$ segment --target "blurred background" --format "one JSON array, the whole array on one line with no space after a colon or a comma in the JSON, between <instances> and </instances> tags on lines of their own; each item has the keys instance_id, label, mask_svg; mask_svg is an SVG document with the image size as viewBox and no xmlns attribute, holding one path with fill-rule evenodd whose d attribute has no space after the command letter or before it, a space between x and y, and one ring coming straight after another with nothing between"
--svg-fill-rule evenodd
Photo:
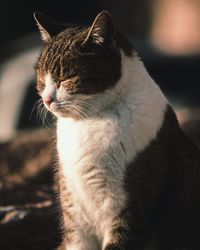
<instances>
[{"instance_id":1,"label":"blurred background","mask_svg":"<svg viewBox=\"0 0 200 250\"><path fill-rule=\"evenodd\" d=\"M53 249L59 240L58 223L54 216L55 212L54 208L55 202L51 195L57 189L52 184L52 160L50 135L51 131L47 128L48 124L42 124L37 118L37 112L34 106L38 98L35 88L36 82L34 68L42 43L33 18L33 12L37 10L46 14L61 22L72 23L90 24L98 13L104 9L108 9L113 16L119 30L129 38L139 53L149 72L164 92L175 109L182 128L198 144L200 140L200 61L200 0L87 0L83 1L79 0L68 1L60 0L8 1L1 0L0 5L1 12L0 19L1 36L0 41L0 196L0 249L28 249ZM43 231L52 236L47 238L43 236ZM23 234L32 236L25 239ZM32 248L29 246L32 241Z\"/></svg>"},{"instance_id":2,"label":"blurred background","mask_svg":"<svg viewBox=\"0 0 200 250\"><path fill-rule=\"evenodd\" d=\"M179 111L179 118L182 123L191 118L190 115L195 114L193 118L198 119L198 108L200 100L199 84L200 76L200 0L128 0L124 1L120 0L98 0L92 1L88 0L82 1L78 0L70 1L65 0L51 1L41 1L37 0L33 1L11 1L1 1L0 6L1 10L0 21L1 30L0 49L0 142L9 140L20 130L42 126L36 119L36 112L32 112L34 104L38 98L35 89L35 74L33 68L39 52L42 43L33 18L33 12L36 10L43 12L59 21L67 23L75 23L90 24L99 11L105 9L109 10L112 14L120 31L126 35L132 42L138 51L151 75L161 87L172 103Z\"/></svg>"}]
</instances>

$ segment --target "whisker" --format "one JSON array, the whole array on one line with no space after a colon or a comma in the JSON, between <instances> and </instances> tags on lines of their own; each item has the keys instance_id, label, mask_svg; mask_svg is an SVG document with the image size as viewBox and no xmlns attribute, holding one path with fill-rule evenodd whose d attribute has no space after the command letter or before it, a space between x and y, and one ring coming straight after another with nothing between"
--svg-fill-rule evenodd
<instances>
[{"instance_id":1,"label":"whisker","mask_svg":"<svg viewBox=\"0 0 200 250\"><path fill-rule=\"evenodd\" d=\"M97 111L97 107L96 107L93 105L87 102L80 100L75 100L73 101L77 103L75 104L80 104L85 106L86 107L93 109L95 111Z\"/></svg>"},{"instance_id":2,"label":"whisker","mask_svg":"<svg viewBox=\"0 0 200 250\"><path fill-rule=\"evenodd\" d=\"M37 111L36 116L37 122L40 123L40 121L42 126L48 126L49 128L50 124L50 123L47 117L47 116L49 113L49 112L46 108L43 103L42 98L40 98L36 103L34 106L34 109L32 109Z\"/></svg>"},{"instance_id":3,"label":"whisker","mask_svg":"<svg viewBox=\"0 0 200 250\"><path fill-rule=\"evenodd\" d=\"M83 106L77 103L78 104L75 104L71 102L63 102L58 104L59 108L63 109L64 112L66 109L75 115L75 117L79 118L80 119L85 119L91 117L89 116L93 113L88 110L87 109L87 114L84 110L80 109L84 107Z\"/></svg>"},{"instance_id":4,"label":"whisker","mask_svg":"<svg viewBox=\"0 0 200 250\"><path fill-rule=\"evenodd\" d=\"M83 106L77 103L75 106L78 107L82 108L78 110L80 110L80 112L83 112L85 116L89 117L87 118L94 116L94 112L97 110L93 111L95 110L86 109L88 110L83 109L85 110L81 109L83 108Z\"/></svg>"},{"instance_id":5,"label":"whisker","mask_svg":"<svg viewBox=\"0 0 200 250\"><path fill-rule=\"evenodd\" d=\"M45 123L45 116L46 112L47 112L45 107L43 106L40 110L39 114L39 118L42 124L43 127Z\"/></svg>"},{"instance_id":6,"label":"whisker","mask_svg":"<svg viewBox=\"0 0 200 250\"><path fill-rule=\"evenodd\" d=\"M30 118L32 116L34 111L37 111L40 105L41 105L42 99L40 98L41 99L37 100L32 109L30 114Z\"/></svg>"},{"instance_id":7,"label":"whisker","mask_svg":"<svg viewBox=\"0 0 200 250\"><path fill-rule=\"evenodd\" d=\"M32 109L31 113L32 115L32 112L36 110L40 104L42 100L41 97L40 99L36 101Z\"/></svg>"},{"instance_id":8,"label":"whisker","mask_svg":"<svg viewBox=\"0 0 200 250\"><path fill-rule=\"evenodd\" d=\"M97 111L97 108L93 105L87 102L80 100L74 100L70 101L64 101L59 104L65 105L70 104L70 105L73 104L79 105L80 107L84 107L83 106L87 108L88 109L90 109L94 111Z\"/></svg>"},{"instance_id":9,"label":"whisker","mask_svg":"<svg viewBox=\"0 0 200 250\"><path fill-rule=\"evenodd\" d=\"M43 104L42 99L40 99L38 103L36 116L38 124L41 119L42 121L42 113L44 112L44 108L45 108Z\"/></svg>"},{"instance_id":10,"label":"whisker","mask_svg":"<svg viewBox=\"0 0 200 250\"><path fill-rule=\"evenodd\" d=\"M68 111L72 113L76 118L81 119L81 117L79 113L73 108L72 107L68 107Z\"/></svg>"},{"instance_id":11,"label":"whisker","mask_svg":"<svg viewBox=\"0 0 200 250\"><path fill-rule=\"evenodd\" d=\"M45 125L50 128L52 124L51 123L48 118L49 118L48 115L51 115L52 117L52 113L50 112L46 109L44 113L44 125Z\"/></svg>"},{"instance_id":12,"label":"whisker","mask_svg":"<svg viewBox=\"0 0 200 250\"><path fill-rule=\"evenodd\" d=\"M97 108L93 106L88 104L89 103L85 103L75 102L75 104L85 109L90 112L97 112Z\"/></svg>"},{"instance_id":13,"label":"whisker","mask_svg":"<svg viewBox=\"0 0 200 250\"><path fill-rule=\"evenodd\" d=\"M47 117L48 111L49 110L45 109L43 115L43 126L46 125L48 125L48 121Z\"/></svg>"},{"instance_id":14,"label":"whisker","mask_svg":"<svg viewBox=\"0 0 200 250\"><path fill-rule=\"evenodd\" d=\"M89 118L89 116L83 111L76 106L74 104L72 108L75 110L77 110L75 111L79 114L80 118L85 119L85 118Z\"/></svg>"}]
</instances>

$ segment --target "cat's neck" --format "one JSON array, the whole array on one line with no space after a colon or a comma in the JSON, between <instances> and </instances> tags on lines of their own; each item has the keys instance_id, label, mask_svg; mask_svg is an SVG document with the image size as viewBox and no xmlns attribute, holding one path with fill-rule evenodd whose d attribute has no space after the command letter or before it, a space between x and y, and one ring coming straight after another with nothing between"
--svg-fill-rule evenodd
<instances>
[{"instance_id":1,"label":"cat's neck","mask_svg":"<svg viewBox=\"0 0 200 250\"><path fill-rule=\"evenodd\" d=\"M124 106L132 111L142 115L148 115L153 116L164 112L167 103L166 99L159 88L152 79L149 75L139 57L135 54L131 57L126 57L122 51L122 64L121 77L117 83L114 88L105 90L103 93L96 94L92 97L90 101L90 105L97 107L98 112L93 114L93 118L95 117L98 119L108 112L114 112L122 110ZM77 120L77 118L69 117L71 118L57 118L60 119Z\"/></svg>"},{"instance_id":2,"label":"cat's neck","mask_svg":"<svg viewBox=\"0 0 200 250\"><path fill-rule=\"evenodd\" d=\"M99 155L99 145L108 145L106 148L114 147L120 138L124 143L124 147L126 147L127 157L128 160L132 160L135 156L149 144L151 140L155 138L163 123L167 106L166 100L159 88L147 73L141 61L137 58L123 58L122 77L113 90L108 90L104 93L100 94L95 97L95 103L93 105L101 106L102 110L96 116L88 118L84 120L76 120L72 118L58 118L57 129L57 136L58 150L63 156L63 161L68 165L76 159L77 155L77 151L82 151L81 155L90 152L91 149L93 153L91 157ZM94 153L94 148L96 148L96 153ZM112 91L112 94L107 91ZM72 158L69 157L70 154Z\"/></svg>"}]
</instances>

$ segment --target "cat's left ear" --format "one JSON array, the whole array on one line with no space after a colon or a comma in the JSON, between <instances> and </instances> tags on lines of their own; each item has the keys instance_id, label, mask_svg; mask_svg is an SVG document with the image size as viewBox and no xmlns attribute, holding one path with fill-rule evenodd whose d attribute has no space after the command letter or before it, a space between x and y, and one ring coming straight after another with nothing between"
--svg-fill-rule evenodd
<instances>
[{"instance_id":1,"label":"cat's left ear","mask_svg":"<svg viewBox=\"0 0 200 250\"><path fill-rule=\"evenodd\" d=\"M88 32L83 44L85 44L90 41L97 45L102 45L106 44L108 45L113 44L116 30L114 22L112 17L109 12L107 12L105 10L98 14Z\"/></svg>"},{"instance_id":2,"label":"cat's left ear","mask_svg":"<svg viewBox=\"0 0 200 250\"><path fill-rule=\"evenodd\" d=\"M34 12L34 18L41 34L41 37L44 42L49 42L53 36L57 35L61 30L62 26L62 25L51 18L39 12Z\"/></svg>"}]
</instances>

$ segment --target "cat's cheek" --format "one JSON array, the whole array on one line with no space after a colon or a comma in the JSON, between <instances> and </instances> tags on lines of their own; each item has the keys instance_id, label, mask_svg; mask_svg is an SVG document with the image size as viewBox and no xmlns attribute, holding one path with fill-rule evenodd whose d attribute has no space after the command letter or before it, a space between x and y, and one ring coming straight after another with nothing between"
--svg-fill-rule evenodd
<instances>
[{"instance_id":1,"label":"cat's cheek","mask_svg":"<svg viewBox=\"0 0 200 250\"><path fill-rule=\"evenodd\" d=\"M58 90L57 88L56 95L57 102L58 101L60 101L66 98L68 95L65 89L61 86Z\"/></svg>"},{"instance_id":2,"label":"cat's cheek","mask_svg":"<svg viewBox=\"0 0 200 250\"><path fill-rule=\"evenodd\" d=\"M54 111L58 111L58 106L56 102L52 102L50 106L50 110L53 112Z\"/></svg>"}]
</instances>

